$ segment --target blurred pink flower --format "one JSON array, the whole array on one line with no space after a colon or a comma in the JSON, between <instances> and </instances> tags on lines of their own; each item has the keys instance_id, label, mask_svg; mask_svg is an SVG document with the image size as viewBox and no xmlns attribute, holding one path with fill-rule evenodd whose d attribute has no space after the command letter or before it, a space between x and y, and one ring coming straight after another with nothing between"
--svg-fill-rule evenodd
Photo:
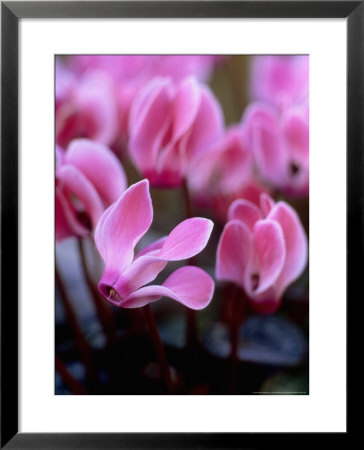
<instances>
[{"instance_id":1,"label":"blurred pink flower","mask_svg":"<svg viewBox=\"0 0 364 450\"><path fill-rule=\"evenodd\" d=\"M255 56L252 61L251 80L251 95L252 99L268 102L281 109L283 109L306 100L308 96L309 84L309 57L306 55L297 55L293 56L281 55L268 55L266 56Z\"/></svg>"},{"instance_id":2,"label":"blurred pink flower","mask_svg":"<svg viewBox=\"0 0 364 450\"><path fill-rule=\"evenodd\" d=\"M223 115L219 104L209 89L192 78L188 78L176 85L169 78L155 78L145 86L133 102L129 120L129 130L130 134L129 147L130 155L135 164L144 177L148 178L152 186L163 187L178 187L197 157L203 152L208 150L221 136L223 129Z\"/></svg>"},{"instance_id":3,"label":"blurred pink flower","mask_svg":"<svg viewBox=\"0 0 364 450\"><path fill-rule=\"evenodd\" d=\"M309 120L308 103L304 103L286 110L282 113L266 104L260 103L253 103L247 109L243 117L243 125L246 132L248 143L254 155L258 171L263 180L288 195L295 196L303 196L308 195L309 189Z\"/></svg>"},{"instance_id":4,"label":"blurred pink flower","mask_svg":"<svg viewBox=\"0 0 364 450\"><path fill-rule=\"evenodd\" d=\"M236 125L229 128L226 133L210 151L204 153L197 158L195 163L189 172L188 177L189 186L197 204L203 207L209 207L213 209L216 215L225 223L228 209L233 200L240 198L244 198L253 202L259 204L260 194L268 190L256 180L254 174L254 159L251 150L247 145L244 133L240 125Z\"/></svg>"},{"instance_id":5,"label":"blurred pink flower","mask_svg":"<svg viewBox=\"0 0 364 450\"><path fill-rule=\"evenodd\" d=\"M216 274L217 279L233 282L242 287L250 299L253 307L258 311L264 313L270 313L276 310L280 303L282 295L287 287L300 276L306 266L308 249L307 239L302 225L296 212L286 203L281 201L275 204L269 196L262 194L260 209L250 202L243 200L237 200L231 206L229 212L229 220L224 229L219 241L217 253Z\"/></svg>"},{"instance_id":6,"label":"blurred pink flower","mask_svg":"<svg viewBox=\"0 0 364 450\"><path fill-rule=\"evenodd\" d=\"M158 300L162 295L171 298L193 309L200 309L205 307L211 300L214 288L214 283L210 276L198 267L185 266L174 271L165 281L162 285L145 285L153 281L166 266L169 261L177 261L187 259L202 251L206 245L211 233L213 224L210 220L202 218L193 218L185 220L175 227L168 236L158 240L134 256L134 250L135 246L150 227L153 219L153 210L149 190L149 184L147 180L142 180L128 188L115 204L110 206L101 217L95 232L95 241L99 252L105 263L105 269L98 286L105 299L117 306L127 308L136 308Z\"/></svg>"},{"instance_id":7,"label":"blurred pink flower","mask_svg":"<svg viewBox=\"0 0 364 450\"><path fill-rule=\"evenodd\" d=\"M123 168L113 153L105 145L84 139L78 139L71 142L66 152L56 146L56 176L55 199L56 221L56 240L59 241L70 236L85 236L90 234L96 225L105 208L118 199L122 192L126 189L127 183Z\"/></svg>"},{"instance_id":8,"label":"blurred pink flower","mask_svg":"<svg viewBox=\"0 0 364 450\"><path fill-rule=\"evenodd\" d=\"M88 138L107 145L112 144L117 134L118 122L118 107L116 97L116 93L110 80L105 74L97 72L80 77L75 77L60 64L56 66L56 143L65 149L71 140L75 138Z\"/></svg>"},{"instance_id":9,"label":"blurred pink flower","mask_svg":"<svg viewBox=\"0 0 364 450\"><path fill-rule=\"evenodd\" d=\"M70 57L70 64L76 73L81 73L90 72L96 70L103 70L113 77L116 82L130 83L140 85L149 81L156 76L169 77L176 82L180 82L184 78L192 75L202 81L206 82L215 64L221 61L224 56L212 55L78 55Z\"/></svg>"},{"instance_id":10,"label":"blurred pink flower","mask_svg":"<svg viewBox=\"0 0 364 450\"><path fill-rule=\"evenodd\" d=\"M118 154L124 153L127 147L128 137L128 124L131 104L134 98L147 83L157 76L169 77L175 82L181 82L184 78L192 75L202 81L207 80L215 64L219 63L224 57L216 55L77 55L68 57L67 71L58 58L56 61L57 67L57 82L58 90L62 89L66 79L72 75L74 80L92 77L96 73L112 82L114 91L114 100L117 104L117 126L116 134L106 142L102 141L108 145ZM81 119L75 122L74 118L69 118L70 123L66 123L64 133L74 133L74 129L86 128ZM58 143L64 147L67 143L61 135Z\"/></svg>"}]
</instances>

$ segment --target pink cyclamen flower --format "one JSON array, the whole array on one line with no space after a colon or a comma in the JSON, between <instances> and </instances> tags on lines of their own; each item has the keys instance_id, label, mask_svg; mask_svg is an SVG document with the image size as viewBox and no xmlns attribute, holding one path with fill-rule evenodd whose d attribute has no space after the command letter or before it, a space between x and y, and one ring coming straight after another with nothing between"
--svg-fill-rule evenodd
<instances>
[{"instance_id":1,"label":"pink cyclamen flower","mask_svg":"<svg viewBox=\"0 0 364 450\"><path fill-rule=\"evenodd\" d=\"M251 95L252 99L267 102L281 109L300 103L308 98L309 80L309 57L306 55L297 55L293 56L283 55L269 55L267 56L257 56L253 58L251 78Z\"/></svg>"},{"instance_id":2,"label":"pink cyclamen flower","mask_svg":"<svg viewBox=\"0 0 364 450\"><path fill-rule=\"evenodd\" d=\"M282 295L287 287L300 276L306 266L308 249L307 238L299 218L294 210L286 203L282 201L275 203L267 194L262 194L260 209L250 202L243 200L237 200L231 206L229 212L229 220L224 229L218 245L217 256L216 279L230 281L242 287L250 299L253 307L260 312L269 313L274 311L279 305Z\"/></svg>"},{"instance_id":3,"label":"pink cyclamen flower","mask_svg":"<svg viewBox=\"0 0 364 450\"><path fill-rule=\"evenodd\" d=\"M212 208L217 216L224 222L226 221L228 208L233 201L238 198L244 198L258 204L261 192L267 192L267 189L256 180L254 173L254 160L252 152L246 141L244 130L238 125L234 125L228 129L226 133L212 149L208 152L203 153L197 160L188 175L189 186L194 196L195 200L199 205Z\"/></svg>"},{"instance_id":4,"label":"pink cyclamen flower","mask_svg":"<svg viewBox=\"0 0 364 450\"><path fill-rule=\"evenodd\" d=\"M131 110L129 121L129 130L130 134L129 147L131 158L144 177L148 178L152 186L163 187L176 187L180 185L197 156L210 148L223 132L223 118L221 108L209 89L192 78L188 78L176 85L169 78L156 78L146 85L134 101Z\"/></svg>"},{"instance_id":5,"label":"pink cyclamen flower","mask_svg":"<svg viewBox=\"0 0 364 450\"><path fill-rule=\"evenodd\" d=\"M112 144L117 135L118 127L118 107L116 97L116 92L110 79L106 74L97 72L80 77L73 76L64 68L60 64L56 68L56 141L58 145L64 148L75 138L88 138L107 145Z\"/></svg>"},{"instance_id":6,"label":"pink cyclamen flower","mask_svg":"<svg viewBox=\"0 0 364 450\"><path fill-rule=\"evenodd\" d=\"M309 116L307 103L287 109L282 113L266 104L254 103L247 108L243 118L243 124L250 142L250 146L254 155L258 171L263 180L288 195L297 196L304 196L308 194L309 188Z\"/></svg>"},{"instance_id":7,"label":"pink cyclamen flower","mask_svg":"<svg viewBox=\"0 0 364 450\"><path fill-rule=\"evenodd\" d=\"M123 168L113 153L104 145L85 139L78 139L71 142L66 152L56 146L56 177L55 200L56 222L56 240L59 241L70 236L87 236L95 227L105 208L118 199L121 194L126 188L127 183Z\"/></svg>"},{"instance_id":8,"label":"pink cyclamen flower","mask_svg":"<svg viewBox=\"0 0 364 450\"><path fill-rule=\"evenodd\" d=\"M202 251L206 245L211 233L213 224L210 220L202 218L193 218L185 220L175 227L168 236L158 240L134 256L134 249L136 245L152 224L153 210L149 190L149 184L147 180L142 180L128 188L115 204L110 206L101 217L95 232L95 240L97 248L105 263L105 269L98 286L101 293L106 300L119 307L130 308L140 307L157 300L163 296L169 297L193 309L200 309L205 307L211 300L214 288L214 282L208 274L198 267L185 266L174 271L165 281L162 285L149 285L166 266L169 261L177 261L187 259Z\"/></svg>"}]
</instances>

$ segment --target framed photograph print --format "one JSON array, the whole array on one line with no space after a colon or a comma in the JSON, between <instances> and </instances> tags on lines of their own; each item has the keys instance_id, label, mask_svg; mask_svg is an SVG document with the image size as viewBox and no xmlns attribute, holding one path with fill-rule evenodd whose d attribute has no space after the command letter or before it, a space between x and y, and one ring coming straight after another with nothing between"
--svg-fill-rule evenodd
<instances>
[{"instance_id":1,"label":"framed photograph print","mask_svg":"<svg viewBox=\"0 0 364 450\"><path fill-rule=\"evenodd\" d=\"M1 293L1 447L10 448L257 448L276 441L320 439L335 434L335 439L348 440L347 303L358 294L363 265L363 192L364 2L240 2L153 2L69 2L2 2Z\"/></svg>"}]
</instances>

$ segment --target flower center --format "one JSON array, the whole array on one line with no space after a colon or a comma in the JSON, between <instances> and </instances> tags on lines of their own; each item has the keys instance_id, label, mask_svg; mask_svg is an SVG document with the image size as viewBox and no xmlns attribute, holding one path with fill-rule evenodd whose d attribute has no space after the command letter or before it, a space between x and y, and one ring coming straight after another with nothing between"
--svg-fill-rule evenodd
<instances>
[{"instance_id":1,"label":"flower center","mask_svg":"<svg viewBox=\"0 0 364 450\"><path fill-rule=\"evenodd\" d=\"M292 177L294 177L298 175L300 171L300 166L294 162L291 162L289 166L289 172Z\"/></svg>"},{"instance_id":2,"label":"flower center","mask_svg":"<svg viewBox=\"0 0 364 450\"><path fill-rule=\"evenodd\" d=\"M107 300L114 300L119 301L120 299L119 295L117 293L114 288L110 287L108 287L106 288L107 294Z\"/></svg>"},{"instance_id":3,"label":"flower center","mask_svg":"<svg viewBox=\"0 0 364 450\"><path fill-rule=\"evenodd\" d=\"M92 231L92 224L89 215L84 211L79 211L77 214L77 218L80 223L89 231Z\"/></svg>"},{"instance_id":4,"label":"flower center","mask_svg":"<svg viewBox=\"0 0 364 450\"><path fill-rule=\"evenodd\" d=\"M254 291L258 288L260 279L260 277L258 273L253 273L251 276L251 287L252 291Z\"/></svg>"}]
</instances>

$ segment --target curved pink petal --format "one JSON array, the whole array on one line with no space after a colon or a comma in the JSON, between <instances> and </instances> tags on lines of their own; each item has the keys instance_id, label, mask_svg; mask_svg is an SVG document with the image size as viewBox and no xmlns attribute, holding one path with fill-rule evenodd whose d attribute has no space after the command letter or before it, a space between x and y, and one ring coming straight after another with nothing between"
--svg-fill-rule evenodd
<instances>
[{"instance_id":1,"label":"curved pink petal","mask_svg":"<svg viewBox=\"0 0 364 450\"><path fill-rule=\"evenodd\" d=\"M108 77L99 72L88 75L79 83L75 92L75 97L74 101L77 106L78 111L82 114L82 119L85 127L83 136L86 136L107 145L111 144L116 136L118 124L118 112L116 98L116 93ZM77 135L73 137L82 137Z\"/></svg>"},{"instance_id":2,"label":"curved pink petal","mask_svg":"<svg viewBox=\"0 0 364 450\"><path fill-rule=\"evenodd\" d=\"M65 156L65 152L60 146L56 145L55 151L56 163L56 170L62 166L64 161Z\"/></svg>"},{"instance_id":3,"label":"curved pink petal","mask_svg":"<svg viewBox=\"0 0 364 450\"><path fill-rule=\"evenodd\" d=\"M60 189L56 186L55 195L56 237L56 240L60 241L64 238L71 236L87 236L91 233L89 227L85 225L79 220L77 216L77 212L71 202Z\"/></svg>"},{"instance_id":4,"label":"curved pink petal","mask_svg":"<svg viewBox=\"0 0 364 450\"><path fill-rule=\"evenodd\" d=\"M165 78L160 78L155 78L145 85L133 101L129 117L129 132L130 134L141 126L149 109L158 96L166 87L170 85L170 81Z\"/></svg>"},{"instance_id":5,"label":"curved pink petal","mask_svg":"<svg viewBox=\"0 0 364 450\"><path fill-rule=\"evenodd\" d=\"M190 77L183 81L177 90L173 105L174 109L173 132L173 139L175 140L181 137L192 125L199 108L201 94L197 83L195 79Z\"/></svg>"},{"instance_id":6,"label":"curved pink petal","mask_svg":"<svg viewBox=\"0 0 364 450\"><path fill-rule=\"evenodd\" d=\"M102 202L96 190L90 181L76 168L70 165L63 165L57 172L57 180L59 181L61 189L66 189L68 193L76 198L75 201L80 201L80 207L84 209L91 221L93 227L95 227L104 210ZM77 204L75 204L75 208L77 211Z\"/></svg>"},{"instance_id":7,"label":"curved pink petal","mask_svg":"<svg viewBox=\"0 0 364 450\"><path fill-rule=\"evenodd\" d=\"M259 171L263 177L272 182L280 184L285 177L284 169L286 165L287 157L286 147L282 137L280 126L278 122L272 126L269 122L263 123L262 121L256 124L255 123L252 133L252 140L253 150Z\"/></svg>"},{"instance_id":8,"label":"curved pink petal","mask_svg":"<svg viewBox=\"0 0 364 450\"><path fill-rule=\"evenodd\" d=\"M62 193L60 189L56 187L55 192L55 229L56 241L60 241L68 237L75 236L84 236L89 234L89 230L82 226L77 219L74 211L71 204Z\"/></svg>"},{"instance_id":9,"label":"curved pink petal","mask_svg":"<svg viewBox=\"0 0 364 450\"><path fill-rule=\"evenodd\" d=\"M253 234L244 223L235 220L227 223L220 238L217 250L216 273L216 278L220 280L231 281L244 288L244 281L246 277L246 272L253 255Z\"/></svg>"},{"instance_id":10,"label":"curved pink petal","mask_svg":"<svg viewBox=\"0 0 364 450\"><path fill-rule=\"evenodd\" d=\"M181 147L178 143L175 145L169 145L159 153L158 159L156 164L157 174L154 180L153 185L157 187L177 187L181 185L183 180L185 165L185 157ZM152 178L149 178L152 184Z\"/></svg>"},{"instance_id":11,"label":"curved pink petal","mask_svg":"<svg viewBox=\"0 0 364 450\"><path fill-rule=\"evenodd\" d=\"M308 93L308 56L304 55L269 55L265 56L257 56L253 59L251 81L252 97L273 103L278 106L283 107L302 100Z\"/></svg>"},{"instance_id":12,"label":"curved pink petal","mask_svg":"<svg viewBox=\"0 0 364 450\"><path fill-rule=\"evenodd\" d=\"M160 251L156 256L172 261L173 260L183 260L191 257L202 251L205 247L208 241L212 231L213 223L211 220L203 218L191 218L182 222L175 227L167 237Z\"/></svg>"},{"instance_id":13,"label":"curved pink petal","mask_svg":"<svg viewBox=\"0 0 364 450\"><path fill-rule=\"evenodd\" d=\"M281 272L285 262L286 252L284 238L282 230L279 224L271 220L265 219L257 222L254 227L254 244L258 257L259 262L258 273L259 280L255 289L249 289L250 293L259 294L265 291L274 284Z\"/></svg>"},{"instance_id":14,"label":"curved pink petal","mask_svg":"<svg viewBox=\"0 0 364 450\"><path fill-rule=\"evenodd\" d=\"M262 218L261 212L254 204L247 200L241 199L236 200L230 205L228 213L228 220L238 220L242 222L252 231L253 231L255 223Z\"/></svg>"},{"instance_id":15,"label":"curved pink petal","mask_svg":"<svg viewBox=\"0 0 364 450\"><path fill-rule=\"evenodd\" d=\"M220 106L218 102L211 92L206 86L200 85L201 96L199 109L190 133L186 142L186 152L188 152L189 159L196 156L199 152L207 150L219 139L222 134L224 126L223 114Z\"/></svg>"},{"instance_id":16,"label":"curved pink petal","mask_svg":"<svg viewBox=\"0 0 364 450\"><path fill-rule=\"evenodd\" d=\"M228 194L233 193L240 189L243 185L247 183L252 174L253 168L253 155L249 147L246 145L241 127L234 126L230 128L223 139L221 146L221 152L218 159L216 157L216 163L215 170L221 173L219 181L219 191L223 194Z\"/></svg>"},{"instance_id":17,"label":"curved pink petal","mask_svg":"<svg viewBox=\"0 0 364 450\"><path fill-rule=\"evenodd\" d=\"M116 201L125 190L127 186L126 176L120 163L114 154L107 147L100 143L86 139L76 139L70 143L65 158L66 162L78 168L93 184L106 204L110 204Z\"/></svg>"},{"instance_id":18,"label":"curved pink petal","mask_svg":"<svg viewBox=\"0 0 364 450\"><path fill-rule=\"evenodd\" d=\"M260 198L260 207L263 214L263 217L266 217L274 206L276 204L275 203L271 197L267 194L265 193L261 193Z\"/></svg>"},{"instance_id":19,"label":"curved pink petal","mask_svg":"<svg viewBox=\"0 0 364 450\"><path fill-rule=\"evenodd\" d=\"M147 85L142 91L133 103L131 109L130 124L129 128L130 136L129 145L130 155L139 169L144 173L148 170L155 170L157 154L160 149L162 141L169 128L171 123L172 93L172 87L169 79L158 79L151 82L151 86Z\"/></svg>"},{"instance_id":20,"label":"curved pink petal","mask_svg":"<svg viewBox=\"0 0 364 450\"><path fill-rule=\"evenodd\" d=\"M285 262L280 275L277 281L277 290L280 296L287 286L299 277L306 265L308 256L308 247L306 235L297 213L287 204L283 202L278 202L268 215L267 218L278 222L282 229L286 247L286 255Z\"/></svg>"},{"instance_id":21,"label":"curved pink petal","mask_svg":"<svg viewBox=\"0 0 364 450\"><path fill-rule=\"evenodd\" d=\"M164 269L168 262L167 260L153 256L145 255L138 258L125 268L125 270L112 282L110 282L110 273L106 270L100 281L98 287L105 298L111 287L116 292L121 299L124 299L142 286L153 281L160 272Z\"/></svg>"},{"instance_id":22,"label":"curved pink petal","mask_svg":"<svg viewBox=\"0 0 364 450\"><path fill-rule=\"evenodd\" d=\"M248 146L252 146L253 141L253 137L255 128L264 124L268 127L276 127L278 119L277 112L274 108L267 104L259 102L253 102L247 106L244 112L241 120L242 124L242 131L244 135L244 138L247 142Z\"/></svg>"},{"instance_id":23,"label":"curved pink petal","mask_svg":"<svg viewBox=\"0 0 364 450\"><path fill-rule=\"evenodd\" d=\"M131 294L120 306L128 308L133 308L140 307L157 300L163 296L171 298L184 305L192 309L199 310L204 308L208 305L212 298L214 290L214 283L211 277L204 271L198 267L188 266L184 266L171 274L161 286L154 285L144 287Z\"/></svg>"},{"instance_id":24,"label":"curved pink petal","mask_svg":"<svg viewBox=\"0 0 364 450\"><path fill-rule=\"evenodd\" d=\"M304 159L308 159L309 153L309 126L308 119L305 115L305 111L301 111L300 109L295 109L291 108L283 117L283 130L285 134L289 147L294 155L295 154L300 158Z\"/></svg>"},{"instance_id":25,"label":"curved pink petal","mask_svg":"<svg viewBox=\"0 0 364 450\"><path fill-rule=\"evenodd\" d=\"M113 203L104 211L99 220L95 229L94 238L96 246L103 260L106 261L106 249L104 245L104 241L103 234L102 232L105 221L110 213L115 208L116 204L117 203Z\"/></svg>"},{"instance_id":26,"label":"curved pink petal","mask_svg":"<svg viewBox=\"0 0 364 450\"><path fill-rule=\"evenodd\" d=\"M149 228L152 222L153 212L151 200L149 192L149 184L147 180L142 180L128 188L120 198L108 211L99 223L95 233L97 247L106 264L106 268L116 273L120 274L127 265L132 261L134 253L134 248L137 243Z\"/></svg>"}]
</instances>

